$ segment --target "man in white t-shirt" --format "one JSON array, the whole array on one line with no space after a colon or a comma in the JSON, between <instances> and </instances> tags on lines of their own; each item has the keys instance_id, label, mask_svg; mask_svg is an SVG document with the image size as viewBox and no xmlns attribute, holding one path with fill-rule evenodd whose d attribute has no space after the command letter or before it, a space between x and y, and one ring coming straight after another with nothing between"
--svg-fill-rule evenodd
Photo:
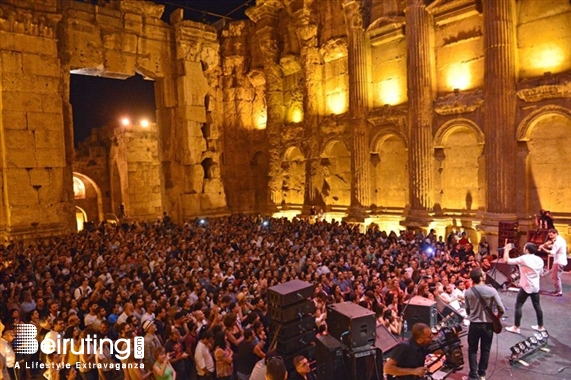
<instances>
[{"instance_id":1,"label":"man in white t-shirt","mask_svg":"<svg viewBox=\"0 0 571 380\"><path fill-rule=\"evenodd\" d=\"M553 243L551 250L547 252L553 256L552 275L555 290L552 293L560 298L563 294L562 290L561 275L564 269L568 262L567 259L567 245L565 239L559 235L557 229L551 228L548 232L548 237Z\"/></svg>"},{"instance_id":2,"label":"man in white t-shirt","mask_svg":"<svg viewBox=\"0 0 571 380\"><path fill-rule=\"evenodd\" d=\"M524 247L524 254L516 258L509 258L509 252L515 247L510 242L505 245L503 257L505 262L509 264L518 264L520 271L520 289L516 298L515 313L515 320L514 325L505 329L510 332L520 334L520 326L522 315L522 306L530 296L534 309L536 313L537 325L532 325L531 328L538 331L544 331L543 322L543 313L540 304L540 277L543 271L544 262L541 258L535 255L537 248L535 244L527 242Z\"/></svg>"}]
</instances>

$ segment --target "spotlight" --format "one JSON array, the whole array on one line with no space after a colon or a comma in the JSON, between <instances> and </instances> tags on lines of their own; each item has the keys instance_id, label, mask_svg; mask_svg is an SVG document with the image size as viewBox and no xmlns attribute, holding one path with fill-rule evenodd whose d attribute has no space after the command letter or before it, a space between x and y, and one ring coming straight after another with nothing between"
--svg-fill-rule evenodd
<instances>
[{"instance_id":1,"label":"spotlight","mask_svg":"<svg viewBox=\"0 0 571 380\"><path fill-rule=\"evenodd\" d=\"M200 219L199 222L200 225L205 225L206 224L206 220L204 219Z\"/></svg>"},{"instance_id":2,"label":"spotlight","mask_svg":"<svg viewBox=\"0 0 571 380\"><path fill-rule=\"evenodd\" d=\"M121 119L121 123L123 126L127 126L130 125L130 119L126 117Z\"/></svg>"},{"instance_id":3,"label":"spotlight","mask_svg":"<svg viewBox=\"0 0 571 380\"><path fill-rule=\"evenodd\" d=\"M265 220L262 222L262 224L265 228L266 227L269 225L269 221Z\"/></svg>"},{"instance_id":4,"label":"spotlight","mask_svg":"<svg viewBox=\"0 0 571 380\"><path fill-rule=\"evenodd\" d=\"M140 125L144 128L150 127L149 126L149 121L147 119L143 119L140 121Z\"/></svg>"}]
</instances>

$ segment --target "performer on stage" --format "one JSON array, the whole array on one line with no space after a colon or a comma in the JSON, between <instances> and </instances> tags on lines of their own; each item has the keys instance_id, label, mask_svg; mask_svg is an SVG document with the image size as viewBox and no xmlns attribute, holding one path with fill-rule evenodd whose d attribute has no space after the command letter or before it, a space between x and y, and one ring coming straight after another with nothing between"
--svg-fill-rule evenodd
<instances>
[{"instance_id":1,"label":"performer on stage","mask_svg":"<svg viewBox=\"0 0 571 380\"><path fill-rule=\"evenodd\" d=\"M515 322L513 326L505 328L506 330L513 333L520 334L520 326L522 315L522 307L529 297L531 297L533 306L536 313L537 321L537 325L532 325L531 328L538 331L544 331L543 322L543 314L540 303L540 277L543 271L544 262L540 257L536 256L537 246L533 243L527 242L524 247L524 255L516 258L509 258L509 251L514 248L513 244L506 242L503 257L505 262L509 264L515 264L519 265L520 273L520 288L516 299L515 312Z\"/></svg>"},{"instance_id":2,"label":"performer on stage","mask_svg":"<svg viewBox=\"0 0 571 380\"><path fill-rule=\"evenodd\" d=\"M466 310L470 324L468 334L468 349L470 370L468 380L478 380L485 377L488 364L494 331L492 317L487 314L485 306L480 300L474 289L479 293L485 303L491 307L495 304L497 308L498 318L500 318L505 312L504 306L496 289L485 285L485 273L478 267L471 270L470 277L474 285L465 292L466 302ZM478 346L480 346L480 359L478 363L477 359Z\"/></svg>"},{"instance_id":3,"label":"performer on stage","mask_svg":"<svg viewBox=\"0 0 571 380\"><path fill-rule=\"evenodd\" d=\"M559 235L557 230L554 227L548 230L548 237L553 243L550 249L546 242L540 246L540 249L548 253L553 256L552 277L555 290L551 293L559 297L563 295L562 289L561 276L564 268L567 264L567 245L565 239Z\"/></svg>"},{"instance_id":4,"label":"performer on stage","mask_svg":"<svg viewBox=\"0 0 571 380\"><path fill-rule=\"evenodd\" d=\"M384 366L384 373L388 375L386 379L405 380L409 380L420 379L425 375L427 370L424 366L426 355L428 354L427 347L432 343L433 337L430 327L423 323L415 323L412 328L412 337L405 342L399 343L392 351Z\"/></svg>"}]
</instances>

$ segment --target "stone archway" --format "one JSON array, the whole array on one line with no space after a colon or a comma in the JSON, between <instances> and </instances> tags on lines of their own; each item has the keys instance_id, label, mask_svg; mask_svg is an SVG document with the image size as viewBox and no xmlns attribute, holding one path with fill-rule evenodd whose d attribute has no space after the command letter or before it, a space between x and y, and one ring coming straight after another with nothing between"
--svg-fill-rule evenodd
<instances>
[{"instance_id":1,"label":"stone archway","mask_svg":"<svg viewBox=\"0 0 571 380\"><path fill-rule=\"evenodd\" d=\"M84 223L88 222L89 220L87 216L87 213L81 207L75 206L76 214L75 212L77 224L77 230L78 232L84 229Z\"/></svg>"},{"instance_id":2,"label":"stone archway","mask_svg":"<svg viewBox=\"0 0 571 380\"><path fill-rule=\"evenodd\" d=\"M350 206L352 177L351 166L351 155L345 143L339 140L331 140L325 147L321 156L321 162L320 167L323 173L323 182L321 188L322 195L327 206L341 206L346 207Z\"/></svg>"},{"instance_id":3,"label":"stone archway","mask_svg":"<svg viewBox=\"0 0 571 380\"><path fill-rule=\"evenodd\" d=\"M550 211L556 216L571 213L571 172L569 168L571 164L571 116L567 114L550 112L541 114L530 120L526 120L525 128L520 128L520 139L527 142L528 153L526 159L526 190L527 197L526 202L528 214L536 213L542 208Z\"/></svg>"},{"instance_id":4,"label":"stone archway","mask_svg":"<svg viewBox=\"0 0 571 380\"><path fill-rule=\"evenodd\" d=\"M457 121L452 124L444 125L437 134L435 143L436 149L435 153L436 165L437 202L443 210L455 212L468 212L477 210L481 202L480 185L481 181L480 160L483 148L483 135L477 126L470 122Z\"/></svg>"},{"instance_id":5,"label":"stone archway","mask_svg":"<svg viewBox=\"0 0 571 380\"><path fill-rule=\"evenodd\" d=\"M73 185L75 204L76 209L81 209L86 221L93 221L98 223L104 220L103 205L102 193L100 188L94 180L87 176L81 173L73 172ZM77 210L76 211L76 221L77 219Z\"/></svg>"},{"instance_id":6,"label":"stone archway","mask_svg":"<svg viewBox=\"0 0 571 380\"><path fill-rule=\"evenodd\" d=\"M298 147L291 147L287 149L281 166L282 170L282 199L281 204L290 206L301 207L304 201L305 175L305 156Z\"/></svg>"},{"instance_id":7,"label":"stone archway","mask_svg":"<svg viewBox=\"0 0 571 380\"><path fill-rule=\"evenodd\" d=\"M399 134L389 132L377 137L373 149L374 152L371 157L371 162L374 169L374 178L373 203L381 210L394 208L403 209L408 202L409 197L408 166L408 159L406 142Z\"/></svg>"}]
</instances>

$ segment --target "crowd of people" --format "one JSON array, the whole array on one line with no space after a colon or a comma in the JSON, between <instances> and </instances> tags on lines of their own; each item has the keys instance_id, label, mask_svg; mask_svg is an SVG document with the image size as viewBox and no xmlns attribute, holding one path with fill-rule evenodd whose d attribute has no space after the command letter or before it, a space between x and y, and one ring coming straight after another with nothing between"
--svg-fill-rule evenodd
<instances>
[{"instance_id":1,"label":"crowd of people","mask_svg":"<svg viewBox=\"0 0 571 380\"><path fill-rule=\"evenodd\" d=\"M48 239L35 244L14 243L0 249L0 285L3 345L15 346L14 331L21 322L36 325L39 345L46 339L63 342L68 353L15 354L6 349L0 363L12 378L28 379L41 375L51 380L72 378L97 379L264 379L268 362L274 356L266 295L269 287L295 279L307 281L315 285L316 323L320 335L327 333L327 304L346 301L355 302L375 312L378 322L395 335L402 334L402 311L407 300L414 295L463 301L465 289L471 285L470 273L481 261L473 251L473 246L461 231L448 236L446 241L432 230L427 234L413 231L385 232L373 227L362 233L358 225L309 219L264 219L258 216L236 215L209 220L199 219L177 225L166 215L154 223L100 224L66 237ZM88 337L107 338L107 343L94 355L72 353ZM119 354L123 345L134 344L138 337L144 342L144 359ZM23 365L35 361L52 365L39 369Z\"/></svg>"}]
</instances>

